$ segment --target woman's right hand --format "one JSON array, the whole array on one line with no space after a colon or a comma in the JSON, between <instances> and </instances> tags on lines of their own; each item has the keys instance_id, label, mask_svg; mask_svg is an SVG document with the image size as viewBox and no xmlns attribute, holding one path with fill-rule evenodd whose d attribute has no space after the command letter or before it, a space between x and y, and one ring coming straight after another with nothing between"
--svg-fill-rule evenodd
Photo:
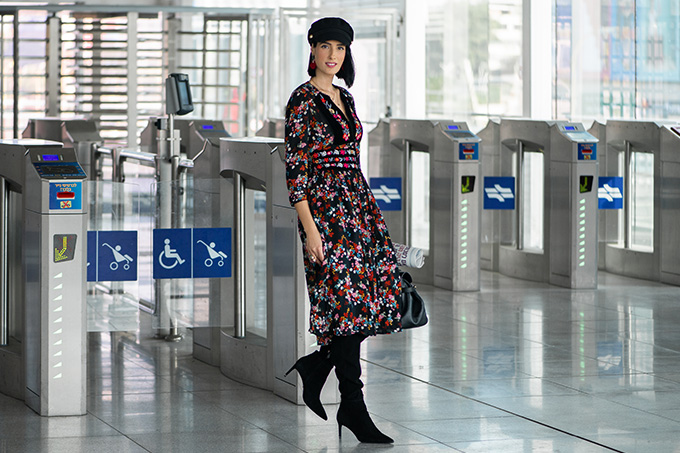
<instances>
[{"instance_id":1,"label":"woman's right hand","mask_svg":"<svg viewBox=\"0 0 680 453\"><path fill-rule=\"evenodd\" d=\"M323 244L321 237L315 222L314 222L307 200L302 200L294 205L306 236L305 243L306 252L310 260L315 264L325 264L325 260Z\"/></svg>"},{"instance_id":2,"label":"woman's right hand","mask_svg":"<svg viewBox=\"0 0 680 453\"><path fill-rule=\"evenodd\" d=\"M317 229L313 227L312 231L306 231L306 250L311 261L316 264L325 264L325 260L323 244L321 237Z\"/></svg>"}]
</instances>

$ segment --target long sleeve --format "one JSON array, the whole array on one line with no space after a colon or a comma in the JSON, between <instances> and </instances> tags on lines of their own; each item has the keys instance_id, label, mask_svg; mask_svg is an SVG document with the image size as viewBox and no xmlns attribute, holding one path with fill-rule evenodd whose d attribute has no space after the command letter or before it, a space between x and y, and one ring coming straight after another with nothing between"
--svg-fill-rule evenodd
<instances>
[{"instance_id":1,"label":"long sleeve","mask_svg":"<svg viewBox=\"0 0 680 453\"><path fill-rule=\"evenodd\" d=\"M307 195L310 165L309 166L310 152L312 146L310 129L312 120L309 104L297 91L292 94L286 109L285 130L286 156L286 175L290 205L293 205L300 201L307 199Z\"/></svg>"}]
</instances>

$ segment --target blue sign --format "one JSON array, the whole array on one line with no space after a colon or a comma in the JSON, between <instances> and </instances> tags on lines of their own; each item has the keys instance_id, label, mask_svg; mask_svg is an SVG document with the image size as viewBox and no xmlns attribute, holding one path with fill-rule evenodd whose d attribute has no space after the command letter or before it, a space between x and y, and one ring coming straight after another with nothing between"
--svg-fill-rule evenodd
<instances>
[{"instance_id":1,"label":"blue sign","mask_svg":"<svg viewBox=\"0 0 680 453\"><path fill-rule=\"evenodd\" d=\"M231 228L195 228L193 231L193 278L214 278L231 277Z\"/></svg>"},{"instance_id":2,"label":"blue sign","mask_svg":"<svg viewBox=\"0 0 680 453\"><path fill-rule=\"evenodd\" d=\"M381 178L370 178L370 187L376 200L378 205L382 211L402 211L402 199L401 195L402 183L402 178L398 177L383 177Z\"/></svg>"},{"instance_id":3,"label":"blue sign","mask_svg":"<svg viewBox=\"0 0 680 453\"><path fill-rule=\"evenodd\" d=\"M97 282L97 231L87 231L87 282Z\"/></svg>"},{"instance_id":4,"label":"blue sign","mask_svg":"<svg viewBox=\"0 0 680 453\"><path fill-rule=\"evenodd\" d=\"M179 278L191 278L192 274L192 229L184 228L186 229L154 229L153 234L153 279Z\"/></svg>"},{"instance_id":5,"label":"blue sign","mask_svg":"<svg viewBox=\"0 0 680 453\"><path fill-rule=\"evenodd\" d=\"M515 209L515 177L484 177L484 209L494 210L501 209L507 209L511 210Z\"/></svg>"},{"instance_id":6,"label":"blue sign","mask_svg":"<svg viewBox=\"0 0 680 453\"><path fill-rule=\"evenodd\" d=\"M624 184L623 177L599 177L598 198L598 205L599 209L623 209L623 186Z\"/></svg>"},{"instance_id":7,"label":"blue sign","mask_svg":"<svg viewBox=\"0 0 680 453\"><path fill-rule=\"evenodd\" d=\"M479 160L478 143L461 143L459 146L459 160L463 161L466 160Z\"/></svg>"},{"instance_id":8,"label":"blue sign","mask_svg":"<svg viewBox=\"0 0 680 453\"><path fill-rule=\"evenodd\" d=\"M138 268L137 264L138 246L138 231L88 231L87 281L137 281Z\"/></svg>"},{"instance_id":9,"label":"blue sign","mask_svg":"<svg viewBox=\"0 0 680 453\"><path fill-rule=\"evenodd\" d=\"M49 197L49 210L61 210L65 211L82 209L82 182L51 182L49 188L50 192Z\"/></svg>"},{"instance_id":10,"label":"blue sign","mask_svg":"<svg viewBox=\"0 0 680 453\"><path fill-rule=\"evenodd\" d=\"M593 161L597 159L597 143L579 143L578 146L578 160L591 160Z\"/></svg>"},{"instance_id":11,"label":"blue sign","mask_svg":"<svg viewBox=\"0 0 680 453\"><path fill-rule=\"evenodd\" d=\"M216 278L231 277L231 228L196 228L194 229L154 229L153 234L153 279L179 278Z\"/></svg>"}]
</instances>

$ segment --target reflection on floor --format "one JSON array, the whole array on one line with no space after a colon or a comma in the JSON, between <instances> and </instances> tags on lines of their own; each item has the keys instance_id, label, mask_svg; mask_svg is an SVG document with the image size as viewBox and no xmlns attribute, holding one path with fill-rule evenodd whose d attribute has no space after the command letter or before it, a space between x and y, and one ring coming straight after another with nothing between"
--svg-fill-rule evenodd
<instances>
[{"instance_id":1,"label":"reflection on floor","mask_svg":"<svg viewBox=\"0 0 680 453\"><path fill-rule=\"evenodd\" d=\"M367 340L363 351L367 404L378 426L397 441L390 452L462 451L467 452L672 452L680 450L680 288L600 273L600 289L572 291L552 286L516 280L484 272L482 292L457 294L420 285L419 289L429 303L430 324L425 328ZM325 423L306 408L296 406L267 392L242 385L223 377L217 369L192 359L189 339L177 344L150 339L148 333L109 334L91 333L89 351L89 415L82 417L40 418L19 401L0 395L0 453L48 451L151 452L295 452L372 451L386 448L359 444L347 430L340 442L334 420L336 407L328 405L329 421Z\"/></svg>"}]
</instances>

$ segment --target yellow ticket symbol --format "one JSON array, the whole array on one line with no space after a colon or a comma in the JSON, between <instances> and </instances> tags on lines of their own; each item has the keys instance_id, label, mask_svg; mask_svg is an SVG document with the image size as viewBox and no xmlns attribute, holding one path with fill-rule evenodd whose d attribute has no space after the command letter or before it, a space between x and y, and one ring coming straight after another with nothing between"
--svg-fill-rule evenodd
<instances>
[{"instance_id":1,"label":"yellow ticket symbol","mask_svg":"<svg viewBox=\"0 0 680 453\"><path fill-rule=\"evenodd\" d=\"M63 239L63 248L60 250L56 248L55 249L55 256L54 261L57 262L61 261L68 258L66 255L68 242L66 236L64 236Z\"/></svg>"}]
</instances>

